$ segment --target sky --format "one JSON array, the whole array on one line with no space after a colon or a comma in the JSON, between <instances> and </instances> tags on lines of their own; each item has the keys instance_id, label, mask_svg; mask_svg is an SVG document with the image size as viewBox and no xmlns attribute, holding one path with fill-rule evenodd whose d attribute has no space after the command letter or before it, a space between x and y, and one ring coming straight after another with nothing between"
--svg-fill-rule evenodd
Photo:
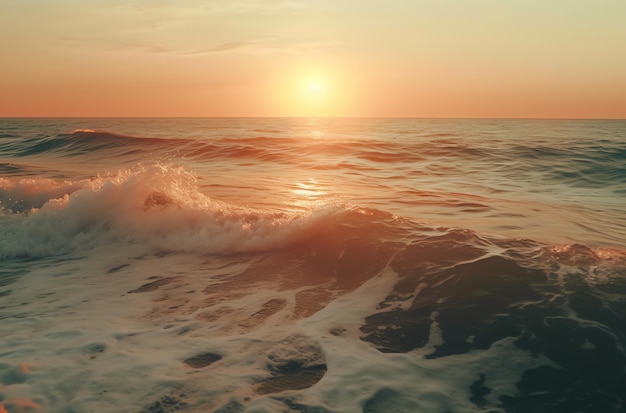
<instances>
[{"instance_id":1,"label":"sky","mask_svg":"<svg viewBox=\"0 0 626 413\"><path fill-rule=\"evenodd\" d=\"M307 116L513 118L626 118L626 0L135 0L0 0L0 117L72 116Z\"/></svg>"}]
</instances>

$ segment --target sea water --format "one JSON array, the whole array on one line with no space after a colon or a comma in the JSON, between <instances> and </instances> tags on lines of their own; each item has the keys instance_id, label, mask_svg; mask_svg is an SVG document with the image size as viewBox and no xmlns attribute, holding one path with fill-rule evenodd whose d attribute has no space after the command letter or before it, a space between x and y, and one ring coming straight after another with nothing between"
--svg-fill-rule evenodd
<instances>
[{"instance_id":1,"label":"sea water","mask_svg":"<svg viewBox=\"0 0 626 413\"><path fill-rule=\"evenodd\" d=\"M0 405L9 412L518 412L618 412L626 410L626 121L544 120L312 119L192 119L0 119Z\"/></svg>"}]
</instances>

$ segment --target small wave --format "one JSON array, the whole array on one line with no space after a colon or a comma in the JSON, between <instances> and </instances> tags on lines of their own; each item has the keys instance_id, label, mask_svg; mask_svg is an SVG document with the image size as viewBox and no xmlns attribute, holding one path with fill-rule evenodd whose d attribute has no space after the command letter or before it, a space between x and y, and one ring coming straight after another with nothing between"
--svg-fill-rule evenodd
<instances>
[{"instance_id":1,"label":"small wave","mask_svg":"<svg viewBox=\"0 0 626 413\"><path fill-rule=\"evenodd\" d=\"M63 157L99 154L101 157L105 151L112 151L111 154L122 154L127 150L144 149L149 152L159 148L168 149L188 142L180 139L148 138L136 137L89 129L76 129L71 133L58 135L53 137L45 136L40 136L27 139L14 146L12 155L20 157L47 154L52 154Z\"/></svg>"},{"instance_id":2,"label":"small wave","mask_svg":"<svg viewBox=\"0 0 626 413\"><path fill-rule=\"evenodd\" d=\"M596 266L604 263L608 263L618 267L626 267L626 250L617 248L599 247L591 247L580 244L565 244L546 247L543 251L543 258L554 261L562 265L579 268L584 267Z\"/></svg>"},{"instance_id":3,"label":"small wave","mask_svg":"<svg viewBox=\"0 0 626 413\"><path fill-rule=\"evenodd\" d=\"M20 165L12 163L1 163L0 161L0 174L2 175L23 174L27 173L29 168L28 167L24 165Z\"/></svg>"},{"instance_id":4,"label":"small wave","mask_svg":"<svg viewBox=\"0 0 626 413\"><path fill-rule=\"evenodd\" d=\"M85 128L78 128L80 129L76 129L70 134L81 133L106 133L108 132L91 129Z\"/></svg>"},{"instance_id":5,"label":"small wave","mask_svg":"<svg viewBox=\"0 0 626 413\"><path fill-rule=\"evenodd\" d=\"M428 133L430 134L420 135L424 137L435 138L442 138L455 137L459 135L455 133Z\"/></svg>"},{"instance_id":6,"label":"small wave","mask_svg":"<svg viewBox=\"0 0 626 413\"><path fill-rule=\"evenodd\" d=\"M421 156L417 153L410 153L412 152L404 153L393 152L371 151L362 151L355 156L372 162L383 163L411 162L416 162L423 161L425 158Z\"/></svg>"}]
</instances>

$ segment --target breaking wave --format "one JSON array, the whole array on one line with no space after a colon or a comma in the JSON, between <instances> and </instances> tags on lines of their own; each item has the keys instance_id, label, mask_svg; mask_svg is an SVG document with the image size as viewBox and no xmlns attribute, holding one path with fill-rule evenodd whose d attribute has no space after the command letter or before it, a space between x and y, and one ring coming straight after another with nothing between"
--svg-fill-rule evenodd
<instances>
[{"instance_id":1,"label":"breaking wave","mask_svg":"<svg viewBox=\"0 0 626 413\"><path fill-rule=\"evenodd\" d=\"M266 250L292 244L315 233L336 218L341 208L322 209L309 214L268 213L226 204L212 199L198 191L195 176L181 167L163 166L149 166L120 172L114 175L76 181L63 181L48 179L23 179L1 178L0 183L0 198L5 212L0 217L4 230L0 240L2 257L41 256L60 254L95 246L105 242L142 242L159 249L211 253L224 253Z\"/></svg>"},{"instance_id":2,"label":"breaking wave","mask_svg":"<svg viewBox=\"0 0 626 413\"><path fill-rule=\"evenodd\" d=\"M327 204L308 211L278 212L238 206L215 200L200 191L196 175L180 166L158 164L149 166L141 166L83 180L64 180L45 178L0 178L0 220L4 230L0 238L0 254L1 258L20 257L40 257L67 253L113 242L143 243L153 249L221 254L268 251L296 246L308 242L320 242L328 246L342 239L346 244L335 252L345 254L346 245L367 244L365 250L358 252L368 255L376 249L380 263L385 263L400 251L415 243L421 246L408 248L424 264L435 258L439 264L447 262L456 263L490 254L502 254L509 250L512 242L482 237L472 231L419 224L380 210L351 205ZM541 250L544 258L574 265L590 265L606 259L622 260L623 256L611 248L598 249L578 244L550 246L527 240L518 240L514 246Z\"/></svg>"}]
</instances>

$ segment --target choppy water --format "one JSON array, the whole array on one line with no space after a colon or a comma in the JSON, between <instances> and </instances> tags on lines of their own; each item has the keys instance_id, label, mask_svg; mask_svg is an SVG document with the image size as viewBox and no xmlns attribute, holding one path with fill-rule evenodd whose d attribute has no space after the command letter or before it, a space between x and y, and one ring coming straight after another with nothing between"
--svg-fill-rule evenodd
<instances>
[{"instance_id":1,"label":"choppy water","mask_svg":"<svg viewBox=\"0 0 626 413\"><path fill-rule=\"evenodd\" d=\"M10 413L37 411L62 412L289 412L626 412L626 121L335 119L0 119L0 402Z\"/></svg>"}]
</instances>

